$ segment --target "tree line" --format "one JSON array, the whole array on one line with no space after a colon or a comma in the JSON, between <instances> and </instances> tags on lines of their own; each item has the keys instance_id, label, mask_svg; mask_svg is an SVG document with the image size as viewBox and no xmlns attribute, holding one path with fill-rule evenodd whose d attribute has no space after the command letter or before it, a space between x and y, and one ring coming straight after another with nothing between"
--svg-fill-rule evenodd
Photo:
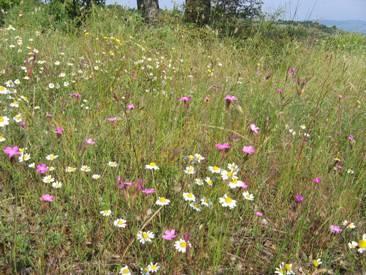
<instances>
[{"instance_id":1,"label":"tree line","mask_svg":"<svg viewBox=\"0 0 366 275\"><path fill-rule=\"evenodd\" d=\"M262 4L263 4L262 0L185 0L184 20L188 22L193 23L201 26L209 23L212 18L225 17L235 17L250 18L260 15ZM158 21L159 9L159 0L136 0L137 7L144 17L146 22L150 23L154 23ZM51 3L56 2L69 5L74 14L78 13L77 11L81 9L87 10L89 8L93 5L105 5L105 0L47 0Z\"/></svg>"}]
</instances>

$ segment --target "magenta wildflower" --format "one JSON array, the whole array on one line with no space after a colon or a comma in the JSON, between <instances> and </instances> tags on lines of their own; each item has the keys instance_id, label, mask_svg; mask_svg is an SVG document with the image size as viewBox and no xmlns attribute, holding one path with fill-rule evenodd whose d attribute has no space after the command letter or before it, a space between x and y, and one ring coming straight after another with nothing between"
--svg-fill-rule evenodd
<instances>
[{"instance_id":1,"label":"magenta wildflower","mask_svg":"<svg viewBox=\"0 0 366 275\"><path fill-rule=\"evenodd\" d=\"M133 182L123 180L119 175L116 180L117 186L120 190L124 190L133 185Z\"/></svg>"},{"instance_id":2,"label":"magenta wildflower","mask_svg":"<svg viewBox=\"0 0 366 275\"><path fill-rule=\"evenodd\" d=\"M239 185L239 187L245 190L248 189L248 184L244 182L241 182Z\"/></svg>"},{"instance_id":3,"label":"magenta wildflower","mask_svg":"<svg viewBox=\"0 0 366 275\"><path fill-rule=\"evenodd\" d=\"M17 146L12 146L14 147L8 146L4 148L3 151L8 157L10 159L14 158L16 156L20 155L19 147Z\"/></svg>"},{"instance_id":4,"label":"magenta wildflower","mask_svg":"<svg viewBox=\"0 0 366 275\"><path fill-rule=\"evenodd\" d=\"M147 195L149 195L155 193L155 189L153 188L145 188L142 190L142 194L143 193Z\"/></svg>"},{"instance_id":5,"label":"magenta wildflower","mask_svg":"<svg viewBox=\"0 0 366 275\"><path fill-rule=\"evenodd\" d=\"M218 151L223 152L228 152L231 147L232 146L228 143L223 143L221 144L216 144L215 146Z\"/></svg>"},{"instance_id":6,"label":"magenta wildflower","mask_svg":"<svg viewBox=\"0 0 366 275\"><path fill-rule=\"evenodd\" d=\"M236 101L237 101L237 97L232 95L226 95L224 99L227 107L228 107L233 103Z\"/></svg>"},{"instance_id":7,"label":"magenta wildflower","mask_svg":"<svg viewBox=\"0 0 366 275\"><path fill-rule=\"evenodd\" d=\"M190 239L190 234L187 232L183 234L183 238L187 243Z\"/></svg>"},{"instance_id":8,"label":"magenta wildflower","mask_svg":"<svg viewBox=\"0 0 366 275\"><path fill-rule=\"evenodd\" d=\"M292 76L292 77L296 75L297 71L298 70L294 67L290 67L288 70L288 75Z\"/></svg>"},{"instance_id":9,"label":"magenta wildflower","mask_svg":"<svg viewBox=\"0 0 366 275\"><path fill-rule=\"evenodd\" d=\"M54 200L54 196L49 194L43 194L40 198L41 201L46 202L53 202Z\"/></svg>"},{"instance_id":10,"label":"magenta wildflower","mask_svg":"<svg viewBox=\"0 0 366 275\"><path fill-rule=\"evenodd\" d=\"M313 178L312 181L313 183L317 184L321 183L321 178L319 177L315 177L317 178Z\"/></svg>"},{"instance_id":11,"label":"magenta wildflower","mask_svg":"<svg viewBox=\"0 0 366 275\"><path fill-rule=\"evenodd\" d=\"M169 230L165 230L163 234L163 237L161 237L165 240L170 240L168 241L175 239L177 235L176 236L176 231L173 229Z\"/></svg>"},{"instance_id":12,"label":"magenta wildflower","mask_svg":"<svg viewBox=\"0 0 366 275\"><path fill-rule=\"evenodd\" d=\"M285 89L279 88L275 91L279 94L283 94L284 90Z\"/></svg>"},{"instance_id":13,"label":"magenta wildflower","mask_svg":"<svg viewBox=\"0 0 366 275\"><path fill-rule=\"evenodd\" d=\"M342 232L342 228L340 226L336 225L331 225L330 228L330 232L334 234L338 234Z\"/></svg>"},{"instance_id":14,"label":"magenta wildflower","mask_svg":"<svg viewBox=\"0 0 366 275\"><path fill-rule=\"evenodd\" d=\"M40 174L44 174L48 172L49 169L47 165L43 163L39 164L36 167L36 172Z\"/></svg>"},{"instance_id":15,"label":"magenta wildflower","mask_svg":"<svg viewBox=\"0 0 366 275\"><path fill-rule=\"evenodd\" d=\"M56 133L57 137L61 137L63 135L64 129L65 128L60 127L56 127L55 130L55 135Z\"/></svg>"},{"instance_id":16,"label":"magenta wildflower","mask_svg":"<svg viewBox=\"0 0 366 275\"><path fill-rule=\"evenodd\" d=\"M74 92L75 93L71 93L70 96L74 98L79 100L81 97L80 93Z\"/></svg>"},{"instance_id":17,"label":"magenta wildflower","mask_svg":"<svg viewBox=\"0 0 366 275\"><path fill-rule=\"evenodd\" d=\"M353 135L349 135L347 138L348 141L352 144L354 144L356 141Z\"/></svg>"},{"instance_id":18,"label":"magenta wildflower","mask_svg":"<svg viewBox=\"0 0 366 275\"><path fill-rule=\"evenodd\" d=\"M26 122L23 120L18 123L18 125L22 128L26 128L27 126Z\"/></svg>"},{"instance_id":19,"label":"magenta wildflower","mask_svg":"<svg viewBox=\"0 0 366 275\"><path fill-rule=\"evenodd\" d=\"M300 204L301 203L302 203L304 199L303 195L299 194L296 194L295 197L295 202Z\"/></svg>"},{"instance_id":20,"label":"magenta wildflower","mask_svg":"<svg viewBox=\"0 0 366 275\"><path fill-rule=\"evenodd\" d=\"M256 151L255 147L250 145L246 146L244 146L242 150L244 154L245 153L247 155L251 155L255 153Z\"/></svg>"},{"instance_id":21,"label":"magenta wildflower","mask_svg":"<svg viewBox=\"0 0 366 275\"><path fill-rule=\"evenodd\" d=\"M250 123L250 130L255 134L259 134L260 128L257 127L256 124L252 123L251 125Z\"/></svg>"},{"instance_id":22,"label":"magenta wildflower","mask_svg":"<svg viewBox=\"0 0 366 275\"><path fill-rule=\"evenodd\" d=\"M135 185L137 190L142 192L144 189L144 184L142 179L138 179L135 181Z\"/></svg>"},{"instance_id":23,"label":"magenta wildflower","mask_svg":"<svg viewBox=\"0 0 366 275\"><path fill-rule=\"evenodd\" d=\"M259 211L256 211L255 214L257 217L262 217L263 215L263 213Z\"/></svg>"},{"instance_id":24,"label":"magenta wildflower","mask_svg":"<svg viewBox=\"0 0 366 275\"><path fill-rule=\"evenodd\" d=\"M86 144L89 145L93 145L97 142L95 140L91 138L87 138L85 141Z\"/></svg>"},{"instance_id":25,"label":"magenta wildflower","mask_svg":"<svg viewBox=\"0 0 366 275\"><path fill-rule=\"evenodd\" d=\"M118 119L118 117L114 116L110 117L109 118L108 116L107 121L111 123L116 123Z\"/></svg>"},{"instance_id":26,"label":"magenta wildflower","mask_svg":"<svg viewBox=\"0 0 366 275\"><path fill-rule=\"evenodd\" d=\"M192 99L192 97L190 96L184 96L180 98L177 100L183 103L186 104L188 104Z\"/></svg>"},{"instance_id":27,"label":"magenta wildflower","mask_svg":"<svg viewBox=\"0 0 366 275\"><path fill-rule=\"evenodd\" d=\"M127 106L127 109L130 111L135 109L135 105L131 103L130 102Z\"/></svg>"}]
</instances>

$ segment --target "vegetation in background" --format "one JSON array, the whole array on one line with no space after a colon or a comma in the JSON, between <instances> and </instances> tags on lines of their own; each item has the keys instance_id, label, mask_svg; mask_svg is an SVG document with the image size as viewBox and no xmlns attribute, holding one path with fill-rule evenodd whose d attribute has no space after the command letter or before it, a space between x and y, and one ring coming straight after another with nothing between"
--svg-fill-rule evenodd
<instances>
[{"instance_id":1,"label":"vegetation in background","mask_svg":"<svg viewBox=\"0 0 366 275\"><path fill-rule=\"evenodd\" d=\"M160 14L159 23L152 27L144 23L140 13L116 7L92 7L83 24L76 28L73 20L62 20L63 15L50 12L51 5L27 3L9 9L0 33L0 273L73 274L139 273L185 274L360 274L366 270L366 207L365 130L366 120L365 37L353 34L323 32L316 27L292 26L270 22L251 22L241 20L241 30L229 37L210 27L198 28L182 23L182 15L165 11Z\"/></svg>"}]
</instances>

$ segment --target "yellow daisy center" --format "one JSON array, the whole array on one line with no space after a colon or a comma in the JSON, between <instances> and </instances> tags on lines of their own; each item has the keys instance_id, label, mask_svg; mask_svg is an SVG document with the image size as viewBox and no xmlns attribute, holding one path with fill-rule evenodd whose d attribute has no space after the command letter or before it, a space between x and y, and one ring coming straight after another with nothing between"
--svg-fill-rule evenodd
<instances>
[{"instance_id":1,"label":"yellow daisy center","mask_svg":"<svg viewBox=\"0 0 366 275\"><path fill-rule=\"evenodd\" d=\"M227 204L231 204L233 200L229 197L227 197L226 196L225 201Z\"/></svg>"},{"instance_id":2,"label":"yellow daisy center","mask_svg":"<svg viewBox=\"0 0 366 275\"><path fill-rule=\"evenodd\" d=\"M359 248L366 249L366 240L360 240L358 243Z\"/></svg>"},{"instance_id":3,"label":"yellow daisy center","mask_svg":"<svg viewBox=\"0 0 366 275\"><path fill-rule=\"evenodd\" d=\"M188 244L184 241L183 240L180 244L180 247L184 249L186 249L187 245Z\"/></svg>"},{"instance_id":4,"label":"yellow daisy center","mask_svg":"<svg viewBox=\"0 0 366 275\"><path fill-rule=\"evenodd\" d=\"M287 271L291 271L292 269L292 264L285 264L285 270Z\"/></svg>"}]
</instances>

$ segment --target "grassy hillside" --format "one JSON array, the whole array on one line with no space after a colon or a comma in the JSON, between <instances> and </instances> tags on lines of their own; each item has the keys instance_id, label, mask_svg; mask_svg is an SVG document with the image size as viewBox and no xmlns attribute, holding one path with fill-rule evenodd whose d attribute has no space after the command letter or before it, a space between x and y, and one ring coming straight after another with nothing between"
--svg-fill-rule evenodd
<instances>
[{"instance_id":1,"label":"grassy hillside","mask_svg":"<svg viewBox=\"0 0 366 275\"><path fill-rule=\"evenodd\" d=\"M163 13L160 26L147 27L136 12L117 9L95 10L81 29L67 32L41 6L10 10L0 34L0 137L2 151L0 157L0 269L2 274L105 274L123 272L137 274L157 269L162 274L273 274L276 270L282 274L359 274L366 269L365 251L366 247L366 208L365 129L366 65L364 37L342 34L321 39L309 37L300 41L286 35L279 37L269 24L263 23L245 39L220 37L210 28L198 29L182 24L178 16Z\"/></svg>"}]
</instances>

